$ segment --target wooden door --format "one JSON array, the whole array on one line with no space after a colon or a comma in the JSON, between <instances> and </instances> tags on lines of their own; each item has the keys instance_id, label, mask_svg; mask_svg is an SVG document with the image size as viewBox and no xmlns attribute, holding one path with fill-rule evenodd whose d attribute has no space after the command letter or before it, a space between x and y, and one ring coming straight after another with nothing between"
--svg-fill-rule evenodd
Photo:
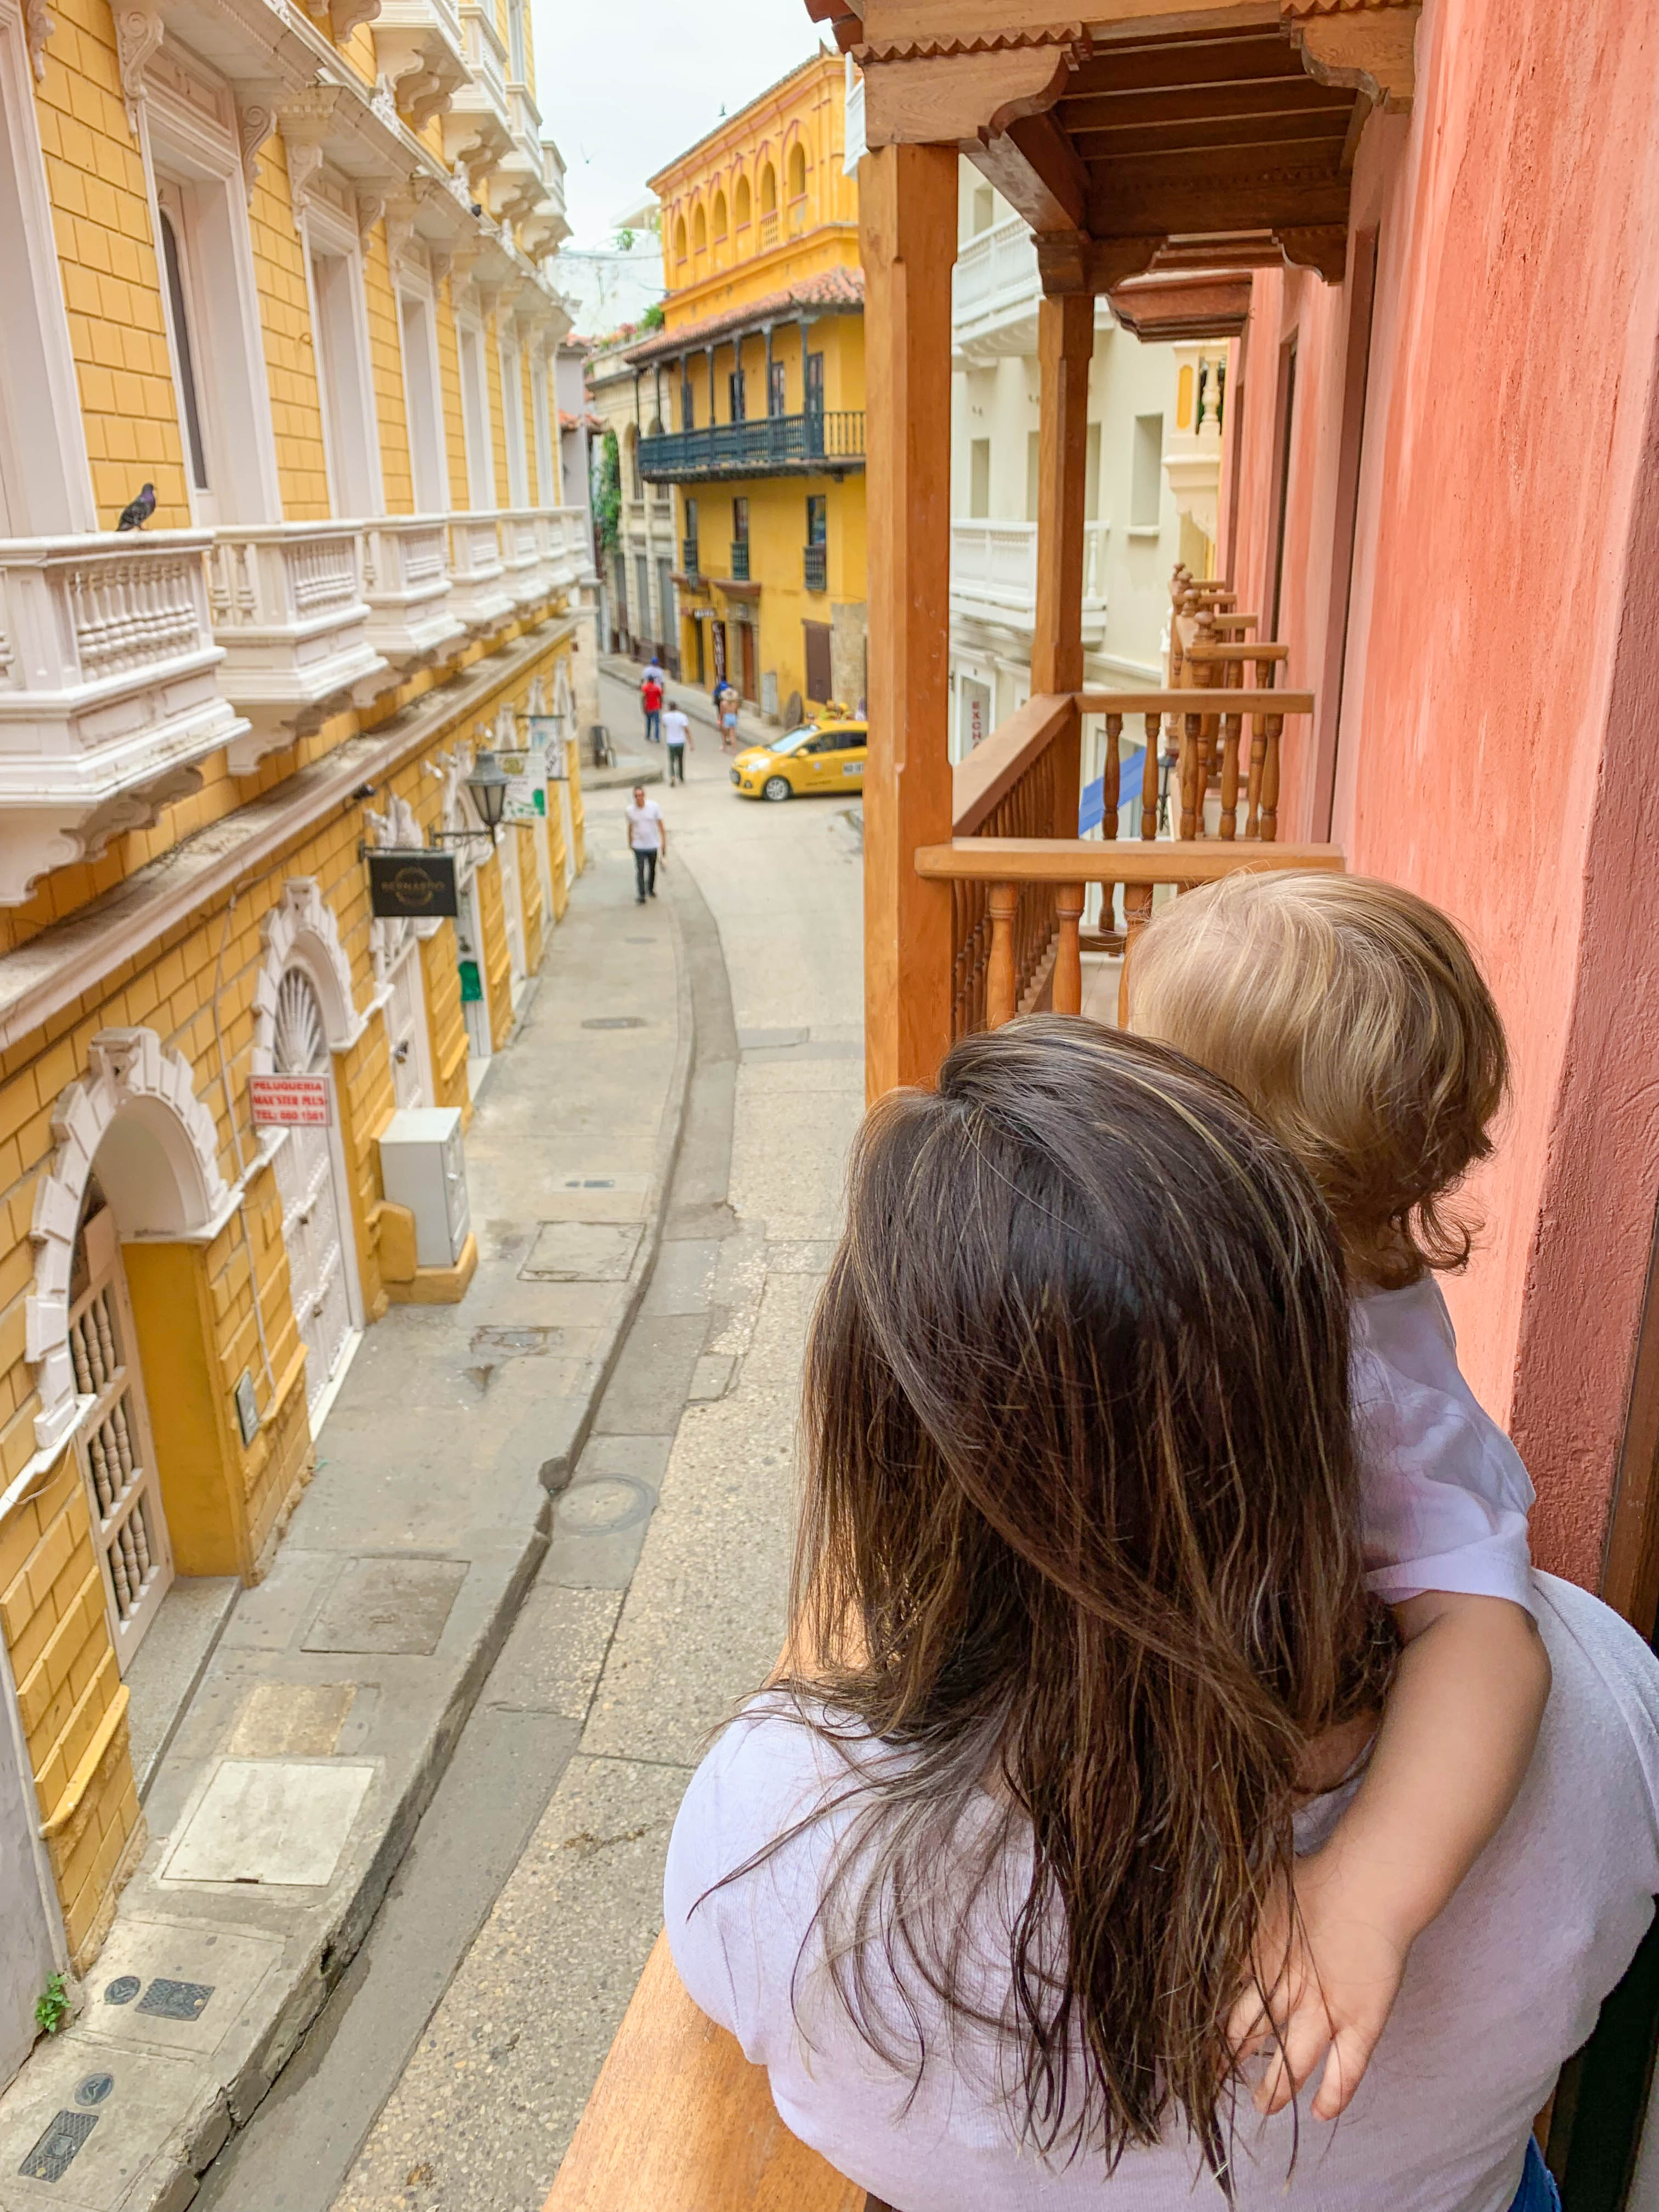
<instances>
[{"instance_id":1,"label":"wooden door","mask_svg":"<svg viewBox=\"0 0 1659 2212\"><path fill-rule=\"evenodd\" d=\"M830 626L825 623L803 621L805 669L805 696L810 700L823 703L831 698Z\"/></svg>"},{"instance_id":2,"label":"wooden door","mask_svg":"<svg viewBox=\"0 0 1659 2212\"><path fill-rule=\"evenodd\" d=\"M427 1076L428 1048L418 946L413 937L389 976L386 1011L396 1099L398 1109L429 1106L433 1102Z\"/></svg>"},{"instance_id":3,"label":"wooden door","mask_svg":"<svg viewBox=\"0 0 1659 2212\"><path fill-rule=\"evenodd\" d=\"M743 623L738 630L740 649L740 687L743 697L750 704L758 701L757 660L755 629L750 623Z\"/></svg>"},{"instance_id":4,"label":"wooden door","mask_svg":"<svg viewBox=\"0 0 1659 2212\"><path fill-rule=\"evenodd\" d=\"M526 975L522 898L516 830L510 824L498 836L495 848L500 869L506 934L509 956L511 995L515 1006L520 995Z\"/></svg>"},{"instance_id":5,"label":"wooden door","mask_svg":"<svg viewBox=\"0 0 1659 2212\"><path fill-rule=\"evenodd\" d=\"M275 1171L283 1206L283 1235L289 1267L291 1303L307 1353L307 1398L313 1417L348 1349L352 1331L343 1226L343 1210L337 1192L331 1128L297 1127L289 1129L276 1156ZM274 1048L274 1071L280 1074L332 1073L321 1010L314 988L302 969L294 968L283 976L278 988Z\"/></svg>"},{"instance_id":6,"label":"wooden door","mask_svg":"<svg viewBox=\"0 0 1659 2212\"><path fill-rule=\"evenodd\" d=\"M85 1221L78 1243L70 1316L70 1346L78 1394L95 1401L76 1435L76 1449L86 1488L112 1641L124 1673L173 1577L171 1551L156 1472L136 1339L112 1213L102 1205Z\"/></svg>"}]
</instances>

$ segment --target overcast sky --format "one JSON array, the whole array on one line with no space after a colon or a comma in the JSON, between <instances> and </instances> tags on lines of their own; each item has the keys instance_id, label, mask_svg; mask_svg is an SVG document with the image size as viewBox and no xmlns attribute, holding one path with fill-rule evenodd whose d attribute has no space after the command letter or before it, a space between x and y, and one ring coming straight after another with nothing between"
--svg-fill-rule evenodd
<instances>
[{"instance_id":1,"label":"overcast sky","mask_svg":"<svg viewBox=\"0 0 1659 2212\"><path fill-rule=\"evenodd\" d=\"M646 179L714 126L722 109L733 112L816 50L817 27L808 19L803 0L725 0L706 17L673 0L532 0L538 98L545 131L556 140L566 161L568 210L576 246L608 245L622 215L647 199Z\"/></svg>"}]
</instances>

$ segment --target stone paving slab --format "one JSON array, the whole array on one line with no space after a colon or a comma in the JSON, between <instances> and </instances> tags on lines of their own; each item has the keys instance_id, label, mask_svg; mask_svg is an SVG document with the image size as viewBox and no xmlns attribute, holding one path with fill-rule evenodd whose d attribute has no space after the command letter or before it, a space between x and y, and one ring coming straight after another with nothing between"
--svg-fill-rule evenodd
<instances>
[{"instance_id":1,"label":"stone paving slab","mask_svg":"<svg viewBox=\"0 0 1659 2212\"><path fill-rule=\"evenodd\" d=\"M365 1337L318 1442L317 1470L264 1584L241 1595L155 1773L147 1807L150 1841L72 2024L38 2049L0 2102L0 2212L46 2203L96 2212L182 2212L226 2138L258 2109L358 1953L504 1644L512 1652L497 1730L507 1760L515 1728L536 1753L510 1816L509 1862L570 1752L614 1624L617 1595L602 1589L541 1596L520 1640L508 1636L549 1543L552 1499L582 1449L650 1275L685 1110L693 1046L691 997L667 902L639 915L621 836L600 840L507 1050L498 1055L465 1139L469 1187L482 1257L469 1297L459 1308L396 1308ZM523 1262L575 1184L607 1175L629 1182L629 1254L612 1279L526 1280ZM642 1486L641 1529L661 1480L667 1439L606 1438L593 1475L628 1475ZM105 2003L110 1981L137 1983L130 2005ZM76 2104L76 2088L106 2075L101 2100ZM476 1924L506 1869L470 1906ZM156 1988L174 2014L141 2010ZM558 1648L532 1647L538 1625ZM592 1027L622 1015L636 1027Z\"/></svg>"}]
</instances>

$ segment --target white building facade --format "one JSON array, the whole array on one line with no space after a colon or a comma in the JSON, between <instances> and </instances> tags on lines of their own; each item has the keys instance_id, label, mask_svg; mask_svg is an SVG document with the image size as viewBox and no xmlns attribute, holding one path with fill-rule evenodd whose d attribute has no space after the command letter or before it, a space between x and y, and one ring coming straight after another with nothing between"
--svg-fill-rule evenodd
<instances>
[{"instance_id":1,"label":"white building facade","mask_svg":"<svg viewBox=\"0 0 1659 2212\"><path fill-rule=\"evenodd\" d=\"M951 629L951 749L958 760L1029 697L1035 604L1040 383L1036 334L1041 286L1030 230L969 164L963 162L953 312ZM1216 366L1225 349L1142 343L1120 325L1103 297L1097 304L1087 436L1083 625L1085 684L1140 688L1164 681L1170 570L1182 559L1200 575L1210 573L1221 445ZM1205 420L1199 422L1200 370L1204 369Z\"/></svg>"}]
</instances>

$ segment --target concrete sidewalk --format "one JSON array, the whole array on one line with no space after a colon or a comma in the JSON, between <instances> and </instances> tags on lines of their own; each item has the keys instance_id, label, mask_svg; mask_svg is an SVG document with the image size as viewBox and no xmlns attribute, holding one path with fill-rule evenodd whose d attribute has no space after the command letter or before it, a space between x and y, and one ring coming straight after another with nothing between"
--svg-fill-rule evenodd
<instances>
[{"instance_id":1,"label":"concrete sidewalk","mask_svg":"<svg viewBox=\"0 0 1659 2212\"><path fill-rule=\"evenodd\" d=\"M227 2136L252 2116L359 1948L548 1547L551 1497L566 1485L651 1273L685 1110L694 1035L687 971L668 902L637 909L623 841L599 836L593 861L524 1002L513 1048L498 1059L467 1137L469 1188L481 1265L462 1306L396 1309L365 1337L319 1439L317 1471L265 1583L243 1594L155 1778L146 1805L151 1839L70 2028L37 2049L0 2104L0 2212L49 2203L93 2212L184 2207Z\"/></svg>"}]
</instances>

